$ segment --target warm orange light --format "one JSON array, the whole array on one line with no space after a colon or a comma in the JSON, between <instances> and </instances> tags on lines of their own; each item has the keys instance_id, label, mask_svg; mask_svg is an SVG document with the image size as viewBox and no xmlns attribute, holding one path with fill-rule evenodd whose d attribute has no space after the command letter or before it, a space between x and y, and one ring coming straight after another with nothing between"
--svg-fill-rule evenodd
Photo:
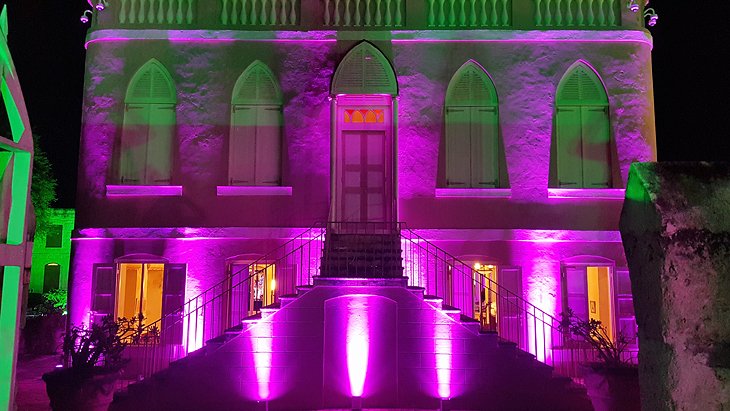
<instances>
[{"instance_id":1,"label":"warm orange light","mask_svg":"<svg viewBox=\"0 0 730 411\"><path fill-rule=\"evenodd\" d=\"M272 279L270 284L270 288L272 292L276 290L276 280L274 279Z\"/></svg>"}]
</instances>

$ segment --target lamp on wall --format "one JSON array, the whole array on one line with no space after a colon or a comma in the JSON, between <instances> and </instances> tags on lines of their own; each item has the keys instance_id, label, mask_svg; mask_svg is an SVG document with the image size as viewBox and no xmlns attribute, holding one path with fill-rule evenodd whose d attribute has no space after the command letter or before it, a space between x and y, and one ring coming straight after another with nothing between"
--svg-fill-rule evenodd
<instances>
[{"instance_id":1,"label":"lamp on wall","mask_svg":"<svg viewBox=\"0 0 730 411\"><path fill-rule=\"evenodd\" d=\"M645 10L644 15L645 18L648 18L647 24L652 27L656 25L658 21L659 16L658 15L653 8L649 8Z\"/></svg>"},{"instance_id":2,"label":"lamp on wall","mask_svg":"<svg viewBox=\"0 0 730 411\"><path fill-rule=\"evenodd\" d=\"M92 11L90 10L85 10L81 17L80 16L80 21L85 24L89 22Z\"/></svg>"},{"instance_id":3,"label":"lamp on wall","mask_svg":"<svg viewBox=\"0 0 730 411\"><path fill-rule=\"evenodd\" d=\"M639 6L637 2L637 0L629 0L627 6L633 13L637 13L639 10Z\"/></svg>"}]
</instances>

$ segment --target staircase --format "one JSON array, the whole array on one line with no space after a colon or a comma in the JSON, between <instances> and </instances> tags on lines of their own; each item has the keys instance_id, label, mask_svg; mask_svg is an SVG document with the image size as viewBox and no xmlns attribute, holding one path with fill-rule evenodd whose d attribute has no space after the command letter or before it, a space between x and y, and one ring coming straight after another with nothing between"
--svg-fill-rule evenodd
<instances>
[{"instance_id":1,"label":"staircase","mask_svg":"<svg viewBox=\"0 0 730 411\"><path fill-rule=\"evenodd\" d=\"M282 296L276 306L263 307L260 314L247 318L218 337L208 340L204 347L173 363L168 368L116 394L110 410L313 410L352 409L352 358L366 358L362 398L356 399L364 409L543 410L592 410L584 388L566 377L554 376L552 368L536 360L534 356L517 348L517 344L500 339L495 332L482 332L479 323L444 303L440 297L424 295L424 288L405 286L405 279L344 279L331 277L318 279L315 286L299 286L295 294ZM363 353L347 352L352 323L364 317L367 325L354 333L369 346Z\"/></svg>"},{"instance_id":2,"label":"staircase","mask_svg":"<svg viewBox=\"0 0 730 411\"><path fill-rule=\"evenodd\" d=\"M145 347L133 347L141 381L116 394L112 410L168 409L172 410L219 409L305 410L338 409L591 410L584 388L553 372L574 369L573 357L562 355L562 336L553 317L503 287L474 272L472 268L401 225L377 226L330 223L309 228L251 265L264 270L272 266L287 276L278 278L277 303L263 308L254 316L238 297L248 295L254 274L239 272L204 292L150 326L160 329L160 338ZM488 289L493 303L514 322L500 321L499 326L483 324L473 318L485 318L485 301L479 290ZM353 381L365 384L358 390ZM353 346L364 352L350 352Z\"/></svg>"},{"instance_id":3,"label":"staircase","mask_svg":"<svg viewBox=\"0 0 730 411\"><path fill-rule=\"evenodd\" d=\"M320 277L373 278L399 278L403 276L402 253L399 233L370 234L352 233L327 233L320 272Z\"/></svg>"}]
</instances>

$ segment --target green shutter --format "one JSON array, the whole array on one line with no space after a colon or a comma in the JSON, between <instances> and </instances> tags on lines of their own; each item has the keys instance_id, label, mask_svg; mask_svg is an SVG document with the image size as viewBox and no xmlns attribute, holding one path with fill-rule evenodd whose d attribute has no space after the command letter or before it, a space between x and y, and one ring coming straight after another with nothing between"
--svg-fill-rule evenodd
<instances>
[{"instance_id":1,"label":"green shutter","mask_svg":"<svg viewBox=\"0 0 730 411\"><path fill-rule=\"evenodd\" d=\"M581 159L582 155L581 138L581 121L580 110L575 107L557 107L556 127L557 131L556 144L558 179L558 186L568 188L578 188L583 186L582 173L582 163Z\"/></svg>"},{"instance_id":2,"label":"green shutter","mask_svg":"<svg viewBox=\"0 0 730 411\"><path fill-rule=\"evenodd\" d=\"M470 109L463 107L446 107L446 181L447 187L468 187L471 179L470 150L471 131L470 118Z\"/></svg>"},{"instance_id":3,"label":"green shutter","mask_svg":"<svg viewBox=\"0 0 730 411\"><path fill-rule=\"evenodd\" d=\"M253 106L234 106L233 111L233 123L231 127L231 133L229 145L229 184L234 185L254 185L255 151L256 127L256 108Z\"/></svg>"},{"instance_id":4,"label":"green shutter","mask_svg":"<svg viewBox=\"0 0 730 411\"><path fill-rule=\"evenodd\" d=\"M611 173L610 166L611 162L610 147L610 139L608 111L607 107L581 107L582 151L583 187L588 188L606 188L611 186Z\"/></svg>"},{"instance_id":5,"label":"green shutter","mask_svg":"<svg viewBox=\"0 0 730 411\"><path fill-rule=\"evenodd\" d=\"M172 141L175 127L175 106L164 104L150 104L150 111L145 179L145 183L153 185L166 184L170 184L171 174Z\"/></svg>"},{"instance_id":6,"label":"green shutter","mask_svg":"<svg viewBox=\"0 0 730 411\"><path fill-rule=\"evenodd\" d=\"M122 135L120 146L120 184L144 184L145 169L147 150L147 142L149 126L150 104L127 104L125 108Z\"/></svg>"},{"instance_id":7,"label":"green shutter","mask_svg":"<svg viewBox=\"0 0 730 411\"><path fill-rule=\"evenodd\" d=\"M259 186L263 185L270 186L280 185L281 139L281 108L260 106L256 110L256 137L255 148L256 152L255 167L255 184Z\"/></svg>"},{"instance_id":8,"label":"green shutter","mask_svg":"<svg viewBox=\"0 0 730 411\"><path fill-rule=\"evenodd\" d=\"M498 167L498 124L496 107L471 107L471 187L486 187L493 188L499 186L498 181L499 172Z\"/></svg>"}]
</instances>

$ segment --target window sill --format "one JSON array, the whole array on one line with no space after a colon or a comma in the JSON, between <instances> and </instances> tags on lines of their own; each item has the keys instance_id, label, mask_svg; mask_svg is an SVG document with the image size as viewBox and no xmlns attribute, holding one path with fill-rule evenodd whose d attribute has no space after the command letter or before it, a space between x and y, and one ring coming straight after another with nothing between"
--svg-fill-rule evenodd
<instances>
[{"instance_id":1,"label":"window sill","mask_svg":"<svg viewBox=\"0 0 730 411\"><path fill-rule=\"evenodd\" d=\"M220 196L292 196L292 186L217 186L217 195Z\"/></svg>"},{"instance_id":2,"label":"window sill","mask_svg":"<svg viewBox=\"0 0 730 411\"><path fill-rule=\"evenodd\" d=\"M106 194L108 197L115 196L137 196L154 197L171 196L178 197L182 196L182 186L158 185L106 185Z\"/></svg>"},{"instance_id":3,"label":"window sill","mask_svg":"<svg viewBox=\"0 0 730 411\"><path fill-rule=\"evenodd\" d=\"M465 198L511 198L511 189L507 188L436 188L435 197L440 198L458 197Z\"/></svg>"},{"instance_id":4,"label":"window sill","mask_svg":"<svg viewBox=\"0 0 730 411\"><path fill-rule=\"evenodd\" d=\"M567 189L563 188L548 188L548 198L582 198L605 199L623 199L625 196L625 189L603 188L594 189L586 188Z\"/></svg>"}]
</instances>

